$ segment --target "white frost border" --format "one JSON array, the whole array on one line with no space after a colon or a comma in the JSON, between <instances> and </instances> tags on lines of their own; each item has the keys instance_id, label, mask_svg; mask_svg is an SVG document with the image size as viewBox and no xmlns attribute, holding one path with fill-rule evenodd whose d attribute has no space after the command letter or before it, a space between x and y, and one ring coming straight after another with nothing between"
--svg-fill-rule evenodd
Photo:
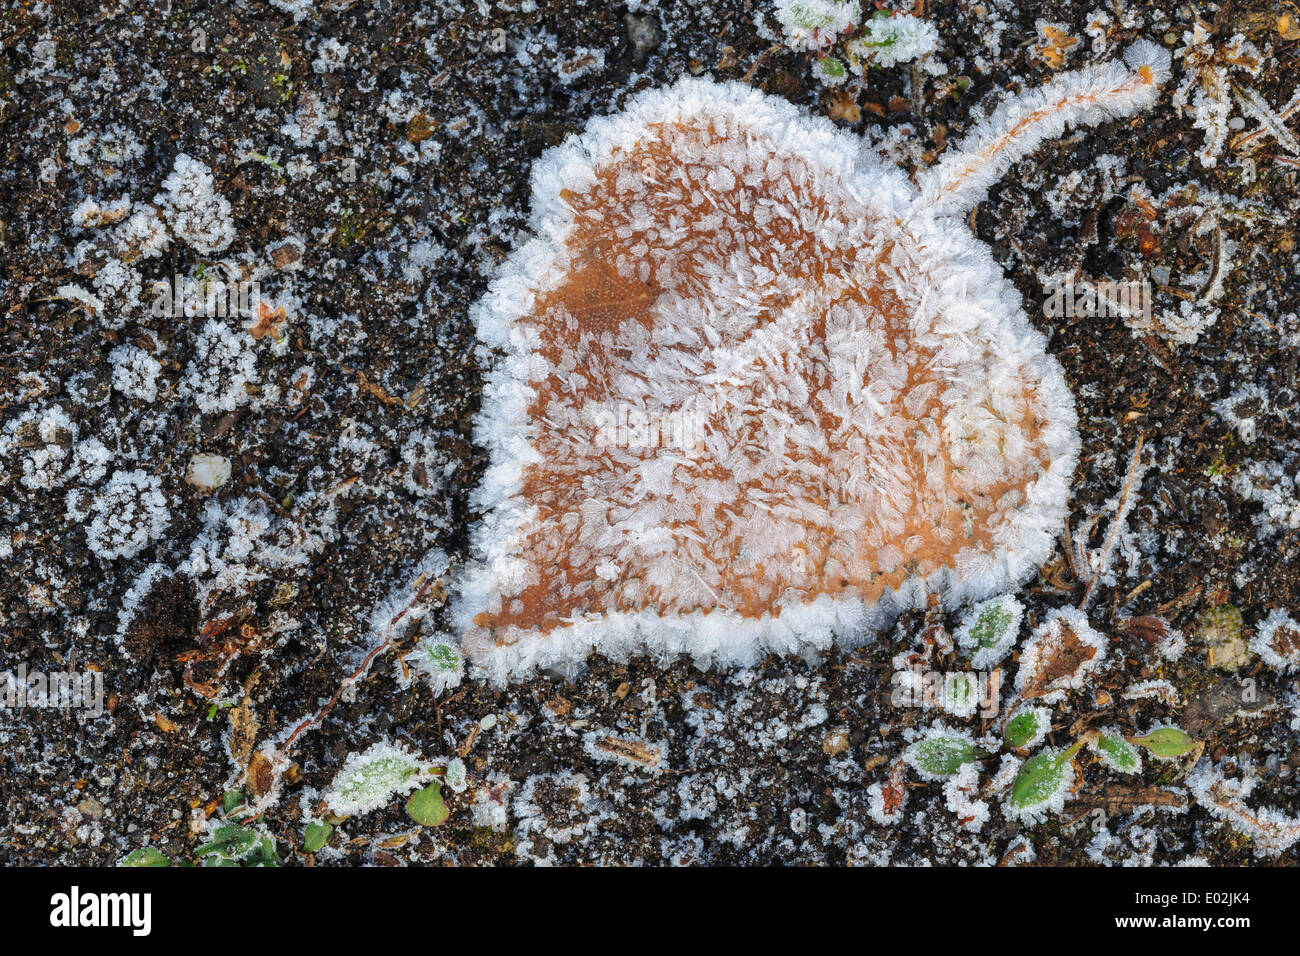
<instances>
[{"instance_id":1,"label":"white frost border","mask_svg":"<svg viewBox=\"0 0 1300 956\"><path fill-rule=\"evenodd\" d=\"M593 119L583 133L548 151L536 162L531 175L533 237L514 252L470 314L481 342L501 353L485 382L474 438L490 452L490 467L470 503L485 516L471 529L471 562L455 576L453 619L461 634L472 628L474 616L491 608L517 560L510 552L533 513L521 497L523 467L538 460L530 444L535 428L526 415L536 390L528 383L535 364L536 334L518 321L531 311L538 295L557 288L566 273L564 247L574 219L559 190L582 190L595 182L595 172L617 149L633 147L649 125L704 115L732 117L793 155L841 180L851 195L898 224L911 240L906 254L933 277L928 290L896 289L931 322L981 330L991 353L1003 361L1022 364L1038 377L1047 426L1042 437L1052 461L1048 471L1027 487L1028 504L998 533L995 556L968 553L957 569L942 569L923 582L914 578L869 605L860 598L819 598L785 605L779 615L748 618L720 609L665 618L651 611L594 614L544 634L526 634L510 646L467 648L477 667L496 684L541 668L574 668L595 650L616 661L642 651L664 661L689 653L701 665L755 665L765 654L828 648L835 638L846 644L860 643L904 609L924 606L927 593L938 593L948 607L1016 588L1048 557L1065 517L1069 486L1080 448L1074 404L1059 363L1047 353L1045 337L1028 323L1019 295L988 252L959 221L939 216L897 170L884 166L861 139L778 98L739 84L688 78L671 87L647 91L633 98L621 114Z\"/></svg>"}]
</instances>

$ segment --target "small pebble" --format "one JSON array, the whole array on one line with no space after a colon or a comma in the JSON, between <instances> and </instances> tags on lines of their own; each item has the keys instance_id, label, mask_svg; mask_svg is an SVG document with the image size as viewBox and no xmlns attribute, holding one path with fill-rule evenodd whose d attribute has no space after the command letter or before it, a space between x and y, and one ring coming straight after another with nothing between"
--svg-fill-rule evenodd
<instances>
[{"instance_id":1,"label":"small pebble","mask_svg":"<svg viewBox=\"0 0 1300 956\"><path fill-rule=\"evenodd\" d=\"M215 454L200 453L192 456L188 465L185 478L187 482L201 492L210 493L223 485L229 480L231 473L231 463L229 458Z\"/></svg>"}]
</instances>

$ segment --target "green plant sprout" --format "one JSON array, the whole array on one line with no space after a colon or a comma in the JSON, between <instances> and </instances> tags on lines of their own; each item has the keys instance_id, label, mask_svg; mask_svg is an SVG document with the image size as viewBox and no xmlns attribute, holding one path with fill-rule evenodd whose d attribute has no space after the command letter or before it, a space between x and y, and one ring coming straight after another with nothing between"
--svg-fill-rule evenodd
<instances>
[{"instance_id":1,"label":"green plant sprout","mask_svg":"<svg viewBox=\"0 0 1300 956\"><path fill-rule=\"evenodd\" d=\"M406 803L407 814L416 822L425 826L437 826L444 822L449 814L442 801L439 778L447 774L444 767L434 767L399 746L381 740L363 752L349 755L325 798L326 804L333 813L343 817L369 812L387 805L394 796L417 790ZM458 783L464 780L463 762L456 773Z\"/></svg>"},{"instance_id":2,"label":"green plant sprout","mask_svg":"<svg viewBox=\"0 0 1300 956\"><path fill-rule=\"evenodd\" d=\"M1003 734L1003 739L1006 746L1013 749L1027 749L1036 745L1043 740L1050 729L1050 713L1046 708L1038 707L1022 708L1008 721Z\"/></svg>"},{"instance_id":3,"label":"green plant sprout","mask_svg":"<svg viewBox=\"0 0 1300 956\"><path fill-rule=\"evenodd\" d=\"M137 849L121 859L117 866L130 868L141 867L150 868L175 866L234 867L278 867L281 863L273 836L260 829L235 823L226 823L217 826L212 832L209 840L194 851L193 860L173 860L154 847L148 846Z\"/></svg>"},{"instance_id":4,"label":"green plant sprout","mask_svg":"<svg viewBox=\"0 0 1300 956\"><path fill-rule=\"evenodd\" d=\"M1017 639L1024 610L1023 606L1013 595L1005 594L976 604L968 613L953 635L957 644L970 652L972 667L978 670L989 670L998 664L1010 651Z\"/></svg>"},{"instance_id":5,"label":"green plant sprout","mask_svg":"<svg viewBox=\"0 0 1300 956\"><path fill-rule=\"evenodd\" d=\"M1074 782L1073 759L1087 741L1082 738L1065 750L1045 749L1027 760L1014 781L1006 806L1007 815L1027 822L1040 822L1051 811L1060 811Z\"/></svg>"},{"instance_id":6,"label":"green plant sprout","mask_svg":"<svg viewBox=\"0 0 1300 956\"><path fill-rule=\"evenodd\" d=\"M1091 747L1097 754L1103 764L1115 771L1128 774L1140 773L1142 765L1141 755L1137 748L1126 740L1118 732L1108 731L1099 734L1091 743Z\"/></svg>"},{"instance_id":7,"label":"green plant sprout","mask_svg":"<svg viewBox=\"0 0 1300 956\"><path fill-rule=\"evenodd\" d=\"M976 760L979 755L973 742L968 735L950 731L937 724L927 735L909 745L904 754L904 760L925 780L933 781L945 778L958 771L963 764Z\"/></svg>"}]
</instances>

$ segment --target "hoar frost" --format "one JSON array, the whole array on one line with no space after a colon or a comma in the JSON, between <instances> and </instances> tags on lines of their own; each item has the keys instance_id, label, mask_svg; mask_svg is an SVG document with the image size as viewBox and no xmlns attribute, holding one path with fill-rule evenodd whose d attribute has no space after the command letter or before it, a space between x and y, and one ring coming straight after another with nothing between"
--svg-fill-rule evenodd
<instances>
[{"instance_id":1,"label":"hoar frost","mask_svg":"<svg viewBox=\"0 0 1300 956\"><path fill-rule=\"evenodd\" d=\"M162 208L164 217L174 233L199 253L212 254L226 249L236 236L229 201L215 191L215 184L211 170L204 164L182 152L176 158L173 171L162 183L163 192L153 200Z\"/></svg>"},{"instance_id":2,"label":"hoar frost","mask_svg":"<svg viewBox=\"0 0 1300 956\"><path fill-rule=\"evenodd\" d=\"M402 747L382 740L361 753L350 754L335 778L325 799L331 810L339 815L350 816L372 811L386 805L396 794L409 792L421 783L421 765L417 758Z\"/></svg>"},{"instance_id":3,"label":"hoar frost","mask_svg":"<svg viewBox=\"0 0 1300 956\"><path fill-rule=\"evenodd\" d=\"M86 534L89 549L102 560L134 556L160 536L170 520L167 501L158 478L139 470L117 471L90 501Z\"/></svg>"},{"instance_id":4,"label":"hoar frost","mask_svg":"<svg viewBox=\"0 0 1300 956\"><path fill-rule=\"evenodd\" d=\"M1061 76L1000 108L923 176L918 189L874 158L857 138L746 86L691 79L635 97L620 115L591 121L585 134L545 154L534 170L533 241L521 245L473 312L479 338L503 356L489 375L476 435L493 457L474 504L485 517L472 531L473 560L459 575L453 607L466 654L499 680L543 666L567 666L596 647L617 657L645 647L664 659L688 651L701 663L746 663L861 635L881 616L939 593L952 605L1013 588L1036 568L1056 543L1078 447L1073 401L1043 339L1026 321L1018 295L966 229L963 216L1013 160L1071 123L1094 122L1150 106L1167 74L1168 54L1137 42L1125 59ZM577 440L606 434L608 416L637 424L638 441ZM671 437L684 409L699 417L688 442ZM829 12L849 22L843 4Z\"/></svg>"},{"instance_id":5,"label":"hoar frost","mask_svg":"<svg viewBox=\"0 0 1300 956\"><path fill-rule=\"evenodd\" d=\"M211 319L204 326L198 336L192 360L187 368L183 384L202 412L209 413L232 410L248 401L250 397L246 387L257 380L255 355L251 348L251 339L231 330L219 320Z\"/></svg>"}]
</instances>

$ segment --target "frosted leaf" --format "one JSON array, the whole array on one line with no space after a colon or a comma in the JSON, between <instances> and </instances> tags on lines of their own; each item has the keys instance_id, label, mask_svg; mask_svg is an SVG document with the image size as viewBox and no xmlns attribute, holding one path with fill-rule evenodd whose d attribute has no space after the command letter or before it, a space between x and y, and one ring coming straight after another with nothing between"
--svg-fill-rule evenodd
<instances>
[{"instance_id":1,"label":"frosted leaf","mask_svg":"<svg viewBox=\"0 0 1300 956\"><path fill-rule=\"evenodd\" d=\"M904 761L915 770L922 779L934 781L945 778L959 770L963 764L973 761L976 757L974 742L968 734L952 730L936 722L922 737L908 746L904 753Z\"/></svg>"},{"instance_id":2,"label":"frosted leaf","mask_svg":"<svg viewBox=\"0 0 1300 956\"><path fill-rule=\"evenodd\" d=\"M1058 813L1062 810L1074 781L1073 756L1075 750L1059 751L1049 748L1029 758L1021 768L1004 805L1004 814L1010 819L1028 823L1042 822L1050 813Z\"/></svg>"},{"instance_id":3,"label":"frosted leaf","mask_svg":"<svg viewBox=\"0 0 1300 956\"><path fill-rule=\"evenodd\" d=\"M1034 632L1022 650L1016 677L1016 689L1023 699L1038 699L1051 704L1062 699L1066 690L1082 688L1085 677L1106 657L1106 639L1093 629L1083 613L1070 607L1052 611L1048 617Z\"/></svg>"},{"instance_id":4,"label":"frosted leaf","mask_svg":"<svg viewBox=\"0 0 1300 956\"><path fill-rule=\"evenodd\" d=\"M447 786L454 792L464 792L468 787L468 774L464 762L459 758L451 758L446 764L444 780Z\"/></svg>"},{"instance_id":5,"label":"frosted leaf","mask_svg":"<svg viewBox=\"0 0 1300 956\"><path fill-rule=\"evenodd\" d=\"M928 171L919 192L848 133L749 87L690 79L634 97L621 115L592 120L585 133L546 153L533 170L533 237L516 251L472 313L481 341L501 353L485 388L475 436L492 458L473 504L485 517L472 531L473 560L458 577L454 609L466 654L498 681L539 667L572 665L596 647L616 658L645 648L664 660L685 652L704 662L752 664L767 650L789 653L839 637L857 640L877 612L923 604L936 592L951 606L1014 588L1043 562L1060 530L1079 444L1073 403L1058 366L988 253L957 218L1011 160L1070 122L1093 122L1150 104L1161 72L1141 58L1133 70L1116 63L1066 75L994 116L956 164Z\"/></svg>"},{"instance_id":6,"label":"frosted leaf","mask_svg":"<svg viewBox=\"0 0 1300 956\"><path fill-rule=\"evenodd\" d=\"M938 46L939 37L936 29L930 22L915 16L900 13L891 15L884 11L879 11L865 25L863 35L849 42L846 49L850 57L850 62L859 74L866 65L885 68L919 59L934 51Z\"/></svg>"},{"instance_id":7,"label":"frosted leaf","mask_svg":"<svg viewBox=\"0 0 1300 956\"><path fill-rule=\"evenodd\" d=\"M1197 747L1197 742L1176 726L1161 726L1140 737L1127 738L1128 743L1143 747L1159 760L1177 760L1193 752Z\"/></svg>"},{"instance_id":8,"label":"frosted leaf","mask_svg":"<svg viewBox=\"0 0 1300 956\"><path fill-rule=\"evenodd\" d=\"M848 72L843 62L835 57L828 56L819 58L814 62L812 70L814 75L824 84L828 86L837 86L843 84L848 76Z\"/></svg>"},{"instance_id":9,"label":"frosted leaf","mask_svg":"<svg viewBox=\"0 0 1300 956\"><path fill-rule=\"evenodd\" d=\"M781 25L788 45L793 49L810 49L833 42L836 37L850 28L858 21L861 11L859 0L776 0L776 16Z\"/></svg>"},{"instance_id":10,"label":"frosted leaf","mask_svg":"<svg viewBox=\"0 0 1300 956\"><path fill-rule=\"evenodd\" d=\"M439 694L452 687L459 685L462 676L463 662L459 648L452 642L442 637L427 634L418 640L414 649L404 658L408 665L424 676L428 684L435 694Z\"/></svg>"},{"instance_id":11,"label":"frosted leaf","mask_svg":"<svg viewBox=\"0 0 1300 956\"><path fill-rule=\"evenodd\" d=\"M401 747L381 740L361 753L350 753L324 798L333 813L346 816L369 812L385 805L397 794L409 792L421 783L420 765L417 758Z\"/></svg>"},{"instance_id":12,"label":"frosted leaf","mask_svg":"<svg viewBox=\"0 0 1300 956\"><path fill-rule=\"evenodd\" d=\"M938 702L940 709L949 714L963 719L971 717L979 707L982 699L980 683L976 675L970 672L960 671L945 674L940 690Z\"/></svg>"},{"instance_id":13,"label":"frosted leaf","mask_svg":"<svg viewBox=\"0 0 1300 956\"><path fill-rule=\"evenodd\" d=\"M1274 609L1261 623L1251 641L1250 647L1268 667L1286 675L1300 671L1300 624L1282 609Z\"/></svg>"},{"instance_id":14,"label":"frosted leaf","mask_svg":"<svg viewBox=\"0 0 1300 956\"><path fill-rule=\"evenodd\" d=\"M1034 747L1044 739L1051 728L1050 712L1045 707L1025 707L1018 710L1007 723L1003 733L1004 741L1007 746L1018 749L1026 749Z\"/></svg>"},{"instance_id":15,"label":"frosted leaf","mask_svg":"<svg viewBox=\"0 0 1300 956\"><path fill-rule=\"evenodd\" d=\"M953 637L959 645L972 651L971 664L976 670L990 670L1007 655L1016 642L1023 613L1023 605L1011 594L999 596L975 605L967 614Z\"/></svg>"},{"instance_id":16,"label":"frosted leaf","mask_svg":"<svg viewBox=\"0 0 1300 956\"><path fill-rule=\"evenodd\" d=\"M1127 774L1137 773L1141 771L1142 764L1140 752L1117 731L1112 728L1096 735L1089 745L1096 753L1103 764L1113 770Z\"/></svg>"}]
</instances>

